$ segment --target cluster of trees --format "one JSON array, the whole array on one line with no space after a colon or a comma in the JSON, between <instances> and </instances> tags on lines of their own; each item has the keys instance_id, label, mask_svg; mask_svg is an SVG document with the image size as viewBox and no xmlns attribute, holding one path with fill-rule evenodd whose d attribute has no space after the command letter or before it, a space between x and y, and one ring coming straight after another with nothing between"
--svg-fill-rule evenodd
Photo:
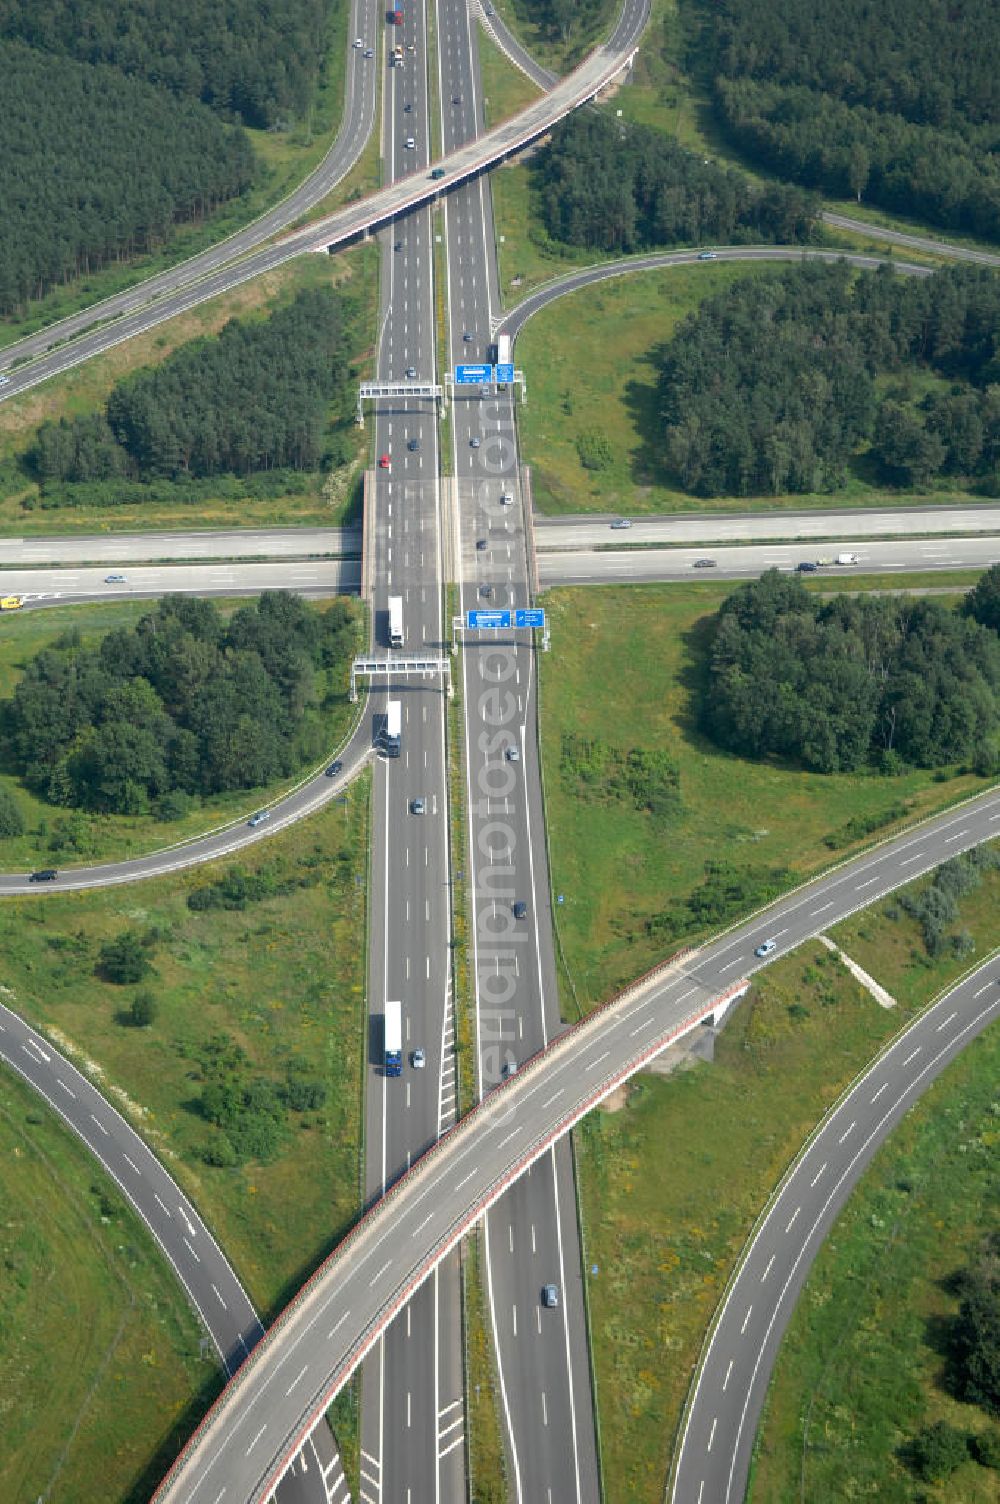
<instances>
[{"instance_id":1,"label":"cluster of trees","mask_svg":"<svg viewBox=\"0 0 1000 1504\"><path fill-rule=\"evenodd\" d=\"M606 5L606 0L515 0L515 9L526 22L540 30L542 34L552 40L567 41L575 34L587 31L598 21Z\"/></svg>"},{"instance_id":2,"label":"cluster of trees","mask_svg":"<svg viewBox=\"0 0 1000 1504\"><path fill-rule=\"evenodd\" d=\"M11 314L56 285L163 243L178 222L199 219L249 186L255 174L255 157L244 133L220 120L196 100L177 100L164 90L105 66L91 66L37 51L18 42L0 41L0 76L4 77L3 138L0 168L0 314Z\"/></svg>"},{"instance_id":3,"label":"cluster of trees","mask_svg":"<svg viewBox=\"0 0 1000 1504\"><path fill-rule=\"evenodd\" d=\"M598 738L572 733L564 733L561 747L561 774L567 787L577 799L606 801L615 800L629 803L635 808L661 818L675 815L680 809L679 771L668 752L661 748L618 748Z\"/></svg>"},{"instance_id":4,"label":"cluster of trees","mask_svg":"<svg viewBox=\"0 0 1000 1504\"><path fill-rule=\"evenodd\" d=\"M129 0L127 6L116 0L4 0L0 10L0 37L18 39L50 57L67 57L86 64L110 64L124 76L145 80L179 98L199 101L227 115L237 115L247 124L266 128L290 113L300 115L306 110L322 61L328 7L323 0L283 0L280 6L249 0ZM5 75L5 99L11 80Z\"/></svg>"},{"instance_id":5,"label":"cluster of trees","mask_svg":"<svg viewBox=\"0 0 1000 1504\"><path fill-rule=\"evenodd\" d=\"M980 886L982 873L996 868L1000 863L1000 857L991 846L982 846L944 864L937 869L931 882L916 891L904 892L899 899L899 908L920 924L925 947L930 956L936 957L948 947L961 960L974 954L975 944L971 934L966 928L950 933L949 928L958 920L961 900ZM891 917L896 917L897 910L891 905Z\"/></svg>"},{"instance_id":6,"label":"cluster of trees","mask_svg":"<svg viewBox=\"0 0 1000 1504\"><path fill-rule=\"evenodd\" d=\"M145 369L121 382L110 392L104 412L42 424L27 459L44 488L55 483L82 483L112 479L200 478L221 473L241 475L275 468L316 469L325 452L328 406L346 390L349 366L344 350L342 305L332 288L306 289L264 322L230 321L216 338L200 339L182 347L159 366Z\"/></svg>"},{"instance_id":7,"label":"cluster of trees","mask_svg":"<svg viewBox=\"0 0 1000 1504\"><path fill-rule=\"evenodd\" d=\"M283 1082L252 1073L251 1064L244 1050L224 1034L209 1038L199 1052L202 1082L199 1105L202 1116L219 1131L203 1149L206 1163L227 1167L251 1160L268 1161L278 1153L286 1132L288 1111L300 1113L322 1109L327 1099L326 1082L310 1073L304 1062L290 1061Z\"/></svg>"},{"instance_id":8,"label":"cluster of trees","mask_svg":"<svg viewBox=\"0 0 1000 1504\"><path fill-rule=\"evenodd\" d=\"M827 602L806 591L800 580L772 570L734 592L720 607L716 617L702 709L702 725L717 744L744 756L785 758L818 772L852 771L875 765L892 774L909 766L932 767L973 759L984 773L996 770L995 736L1000 724L1000 637L977 617L977 601L971 592L959 613L930 600L839 596Z\"/></svg>"},{"instance_id":9,"label":"cluster of trees","mask_svg":"<svg viewBox=\"0 0 1000 1504\"><path fill-rule=\"evenodd\" d=\"M103 812L139 813L182 794L199 795L263 785L319 757L327 744L323 711L343 690L347 659L358 647L359 619L355 603L338 599L320 613L286 592L269 592L224 620L209 601L167 596L133 627L114 630L93 646L84 646L78 633L67 633L30 662L11 699L3 707L3 724L10 757L28 787L53 803Z\"/></svg>"},{"instance_id":10,"label":"cluster of trees","mask_svg":"<svg viewBox=\"0 0 1000 1504\"><path fill-rule=\"evenodd\" d=\"M888 483L925 484L940 474L992 478L1000 464L1000 378L1000 282L985 268L951 268L924 279L896 277L889 269L855 275L845 264L811 263L739 283L704 302L678 329L661 359L660 388L667 463L685 488L703 496L832 490L845 481L849 461L866 449ZM918 407L905 407L887 394L880 398L876 378L918 363L959 386L948 393L933 394Z\"/></svg>"},{"instance_id":11,"label":"cluster of trees","mask_svg":"<svg viewBox=\"0 0 1000 1504\"><path fill-rule=\"evenodd\" d=\"M654 128L614 121L598 113L578 112L556 128L550 146L533 160L533 173L543 220L551 238L620 255L663 245L758 241L796 242L811 239L819 209L818 198L788 184L753 185L738 172L706 162Z\"/></svg>"},{"instance_id":12,"label":"cluster of trees","mask_svg":"<svg viewBox=\"0 0 1000 1504\"><path fill-rule=\"evenodd\" d=\"M1000 48L1000 14L992 0L965 0L960 8L944 0L913 6L909 0L888 0L874 8L865 0L834 0L818 8L807 0L715 0L710 28L710 65L715 77L715 104L721 120L747 154L808 187L869 199L908 214L917 213L946 227L994 237L1000 232L1000 101L993 62Z\"/></svg>"}]
</instances>

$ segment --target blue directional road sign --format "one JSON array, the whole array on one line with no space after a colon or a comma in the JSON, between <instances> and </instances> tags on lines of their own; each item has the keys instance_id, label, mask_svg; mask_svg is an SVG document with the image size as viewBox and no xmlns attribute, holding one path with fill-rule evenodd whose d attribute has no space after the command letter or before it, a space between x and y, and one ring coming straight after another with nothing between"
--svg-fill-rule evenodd
<instances>
[{"instance_id":1,"label":"blue directional road sign","mask_svg":"<svg viewBox=\"0 0 1000 1504\"><path fill-rule=\"evenodd\" d=\"M492 366L483 364L473 365L460 364L456 366L455 377L456 384L481 384L490 382L492 375Z\"/></svg>"},{"instance_id":2,"label":"blue directional road sign","mask_svg":"<svg viewBox=\"0 0 1000 1504\"><path fill-rule=\"evenodd\" d=\"M514 626L519 627L545 629L545 613L543 609L535 608L517 608L515 612Z\"/></svg>"},{"instance_id":3,"label":"blue directional road sign","mask_svg":"<svg viewBox=\"0 0 1000 1504\"><path fill-rule=\"evenodd\" d=\"M503 384L511 384L514 380L514 366L511 362L510 364L497 364L494 368L494 378L495 382Z\"/></svg>"},{"instance_id":4,"label":"blue directional road sign","mask_svg":"<svg viewBox=\"0 0 1000 1504\"><path fill-rule=\"evenodd\" d=\"M511 624L511 612L507 610L494 610L490 611L478 610L468 610L467 615L467 625L469 629L494 629L509 628Z\"/></svg>"}]
</instances>

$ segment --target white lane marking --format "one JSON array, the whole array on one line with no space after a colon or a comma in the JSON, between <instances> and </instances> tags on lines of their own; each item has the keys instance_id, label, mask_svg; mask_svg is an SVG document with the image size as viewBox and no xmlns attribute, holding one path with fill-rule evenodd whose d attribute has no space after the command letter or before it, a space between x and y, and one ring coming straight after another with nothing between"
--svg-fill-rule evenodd
<instances>
[{"instance_id":1,"label":"white lane marking","mask_svg":"<svg viewBox=\"0 0 1000 1504\"><path fill-rule=\"evenodd\" d=\"M655 1016L651 1015L643 1022L633 1029L629 1031L629 1038L633 1037L639 1033L652 1026L656 1021Z\"/></svg>"},{"instance_id":2,"label":"white lane marking","mask_svg":"<svg viewBox=\"0 0 1000 1504\"><path fill-rule=\"evenodd\" d=\"M228 1310L228 1307L224 1299L217 1286L213 1282L212 1287L213 1291L224 1310Z\"/></svg>"},{"instance_id":3,"label":"white lane marking","mask_svg":"<svg viewBox=\"0 0 1000 1504\"><path fill-rule=\"evenodd\" d=\"M478 1173L478 1167L475 1167L472 1171L461 1180L454 1188L455 1191L459 1190L467 1183L474 1178Z\"/></svg>"},{"instance_id":4,"label":"white lane marking","mask_svg":"<svg viewBox=\"0 0 1000 1504\"><path fill-rule=\"evenodd\" d=\"M154 1192L154 1198L164 1212L168 1217L172 1217L169 1209L156 1192Z\"/></svg>"},{"instance_id":5,"label":"white lane marking","mask_svg":"<svg viewBox=\"0 0 1000 1504\"><path fill-rule=\"evenodd\" d=\"M263 1435L266 1430L266 1422L256 1434L247 1449L245 1455L249 1456L250 1453L256 1444Z\"/></svg>"},{"instance_id":6,"label":"white lane marking","mask_svg":"<svg viewBox=\"0 0 1000 1504\"><path fill-rule=\"evenodd\" d=\"M192 1257L199 1263L201 1262L200 1258L190 1241L185 1236L184 1241Z\"/></svg>"},{"instance_id":7,"label":"white lane marking","mask_svg":"<svg viewBox=\"0 0 1000 1504\"><path fill-rule=\"evenodd\" d=\"M726 1392L728 1384L734 1364L734 1360L730 1358L722 1385L722 1392Z\"/></svg>"},{"instance_id":8,"label":"white lane marking","mask_svg":"<svg viewBox=\"0 0 1000 1504\"><path fill-rule=\"evenodd\" d=\"M76 1094L62 1079L57 1077L57 1085L65 1092L73 1098L76 1099Z\"/></svg>"},{"instance_id":9,"label":"white lane marking","mask_svg":"<svg viewBox=\"0 0 1000 1504\"><path fill-rule=\"evenodd\" d=\"M308 1364L305 1364L286 1391L286 1397L289 1396L305 1375L308 1370Z\"/></svg>"},{"instance_id":10,"label":"white lane marking","mask_svg":"<svg viewBox=\"0 0 1000 1504\"><path fill-rule=\"evenodd\" d=\"M556 1101L564 1094L564 1088L561 1088L551 1096L543 1103L541 1104L542 1110L544 1110Z\"/></svg>"},{"instance_id":11,"label":"white lane marking","mask_svg":"<svg viewBox=\"0 0 1000 1504\"><path fill-rule=\"evenodd\" d=\"M610 1056L610 1051L606 1051L601 1055L593 1060L584 1067L588 1071L595 1068Z\"/></svg>"},{"instance_id":12,"label":"white lane marking","mask_svg":"<svg viewBox=\"0 0 1000 1504\"><path fill-rule=\"evenodd\" d=\"M918 1045L903 1061L902 1064L904 1066L910 1063L920 1052L922 1047Z\"/></svg>"},{"instance_id":13,"label":"white lane marking","mask_svg":"<svg viewBox=\"0 0 1000 1504\"><path fill-rule=\"evenodd\" d=\"M99 1129L105 1136L109 1136L109 1133L107 1129L94 1114L90 1114L92 1120Z\"/></svg>"},{"instance_id":14,"label":"white lane marking","mask_svg":"<svg viewBox=\"0 0 1000 1504\"><path fill-rule=\"evenodd\" d=\"M879 1087L870 1099L870 1103L874 1103L883 1092L888 1089L889 1085L888 1080Z\"/></svg>"},{"instance_id":15,"label":"white lane marking","mask_svg":"<svg viewBox=\"0 0 1000 1504\"><path fill-rule=\"evenodd\" d=\"M123 1157L125 1161L136 1174L142 1174L138 1167L128 1154L123 1152Z\"/></svg>"},{"instance_id":16,"label":"white lane marking","mask_svg":"<svg viewBox=\"0 0 1000 1504\"><path fill-rule=\"evenodd\" d=\"M879 881L879 874L856 885L855 891L860 891L878 881Z\"/></svg>"},{"instance_id":17,"label":"white lane marking","mask_svg":"<svg viewBox=\"0 0 1000 1504\"><path fill-rule=\"evenodd\" d=\"M936 1026L935 1032L940 1032L945 1028L958 1016L957 1010L952 1012L949 1016Z\"/></svg>"},{"instance_id":18,"label":"white lane marking","mask_svg":"<svg viewBox=\"0 0 1000 1504\"><path fill-rule=\"evenodd\" d=\"M765 1282L775 1261L776 1255L772 1254L761 1277L761 1283Z\"/></svg>"},{"instance_id":19,"label":"white lane marking","mask_svg":"<svg viewBox=\"0 0 1000 1504\"><path fill-rule=\"evenodd\" d=\"M988 990L996 984L991 981L980 988L973 994L974 998L978 998L984 992Z\"/></svg>"},{"instance_id":20,"label":"white lane marking","mask_svg":"<svg viewBox=\"0 0 1000 1504\"><path fill-rule=\"evenodd\" d=\"M392 1260L388 1260L376 1274L372 1278L369 1282L369 1288L371 1288L387 1271L391 1266Z\"/></svg>"},{"instance_id":21,"label":"white lane marking","mask_svg":"<svg viewBox=\"0 0 1000 1504\"><path fill-rule=\"evenodd\" d=\"M752 1303L747 1309L740 1331L742 1336L744 1334L749 1323L753 1307Z\"/></svg>"},{"instance_id":22,"label":"white lane marking","mask_svg":"<svg viewBox=\"0 0 1000 1504\"><path fill-rule=\"evenodd\" d=\"M710 1453L713 1445L716 1432L718 1417L714 1417L711 1425L709 1437L706 1450Z\"/></svg>"},{"instance_id":23,"label":"white lane marking","mask_svg":"<svg viewBox=\"0 0 1000 1504\"><path fill-rule=\"evenodd\" d=\"M815 1186L827 1167L827 1162L824 1162L810 1183L811 1188Z\"/></svg>"},{"instance_id":24,"label":"white lane marking","mask_svg":"<svg viewBox=\"0 0 1000 1504\"><path fill-rule=\"evenodd\" d=\"M812 911L810 917L815 917L815 916L825 912L834 906L834 902L832 899L830 902Z\"/></svg>"},{"instance_id":25,"label":"white lane marking","mask_svg":"<svg viewBox=\"0 0 1000 1504\"><path fill-rule=\"evenodd\" d=\"M343 1314L327 1334L327 1342L331 1339L350 1315L349 1311Z\"/></svg>"},{"instance_id":26,"label":"white lane marking","mask_svg":"<svg viewBox=\"0 0 1000 1504\"><path fill-rule=\"evenodd\" d=\"M852 1120L849 1126L839 1138L838 1140L838 1144L843 1144L846 1139L853 1130L856 1125L856 1120Z\"/></svg>"},{"instance_id":27,"label":"white lane marking","mask_svg":"<svg viewBox=\"0 0 1000 1504\"><path fill-rule=\"evenodd\" d=\"M797 1206L792 1216L786 1226L785 1231L787 1236L799 1215L801 1210L801 1206Z\"/></svg>"}]
</instances>

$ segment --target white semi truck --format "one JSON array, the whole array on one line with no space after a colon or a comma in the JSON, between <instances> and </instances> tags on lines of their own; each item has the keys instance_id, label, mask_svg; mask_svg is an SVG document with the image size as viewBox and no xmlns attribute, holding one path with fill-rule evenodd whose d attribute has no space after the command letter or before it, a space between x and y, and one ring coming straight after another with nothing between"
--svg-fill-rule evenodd
<instances>
[{"instance_id":1,"label":"white semi truck","mask_svg":"<svg viewBox=\"0 0 1000 1504\"><path fill-rule=\"evenodd\" d=\"M387 755L394 757L399 756L401 744L401 703L398 699L388 701L385 737L385 750Z\"/></svg>"},{"instance_id":2,"label":"white semi truck","mask_svg":"<svg viewBox=\"0 0 1000 1504\"><path fill-rule=\"evenodd\" d=\"M401 596L388 597L389 625L389 638L390 646L396 648L402 648L404 644L403 623L403 600Z\"/></svg>"},{"instance_id":3,"label":"white semi truck","mask_svg":"<svg viewBox=\"0 0 1000 1504\"><path fill-rule=\"evenodd\" d=\"M389 1000L384 1003L384 1027L383 1054L384 1068L386 1076L400 1076L402 1072L402 1031L401 1004L399 1000Z\"/></svg>"}]
</instances>

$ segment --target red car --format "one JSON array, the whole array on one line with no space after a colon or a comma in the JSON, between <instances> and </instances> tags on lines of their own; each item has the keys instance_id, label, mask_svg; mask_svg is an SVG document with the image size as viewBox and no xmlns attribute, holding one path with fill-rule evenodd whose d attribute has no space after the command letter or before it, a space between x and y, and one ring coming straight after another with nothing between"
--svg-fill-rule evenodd
<instances>
[{"instance_id":1,"label":"red car","mask_svg":"<svg viewBox=\"0 0 1000 1504\"><path fill-rule=\"evenodd\" d=\"M383 454L380 458L378 463L380 468L386 470L390 469L390 456L387 454Z\"/></svg>"}]
</instances>

